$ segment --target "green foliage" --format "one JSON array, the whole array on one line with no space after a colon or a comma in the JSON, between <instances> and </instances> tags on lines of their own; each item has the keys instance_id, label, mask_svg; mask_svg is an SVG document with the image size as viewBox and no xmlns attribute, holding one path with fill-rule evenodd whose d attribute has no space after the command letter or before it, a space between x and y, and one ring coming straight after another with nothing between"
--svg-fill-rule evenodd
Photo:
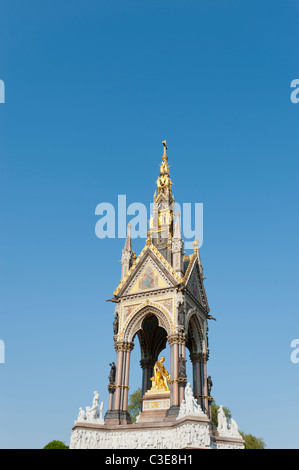
<instances>
[{"instance_id":1,"label":"green foliage","mask_svg":"<svg viewBox=\"0 0 299 470\"><path fill-rule=\"evenodd\" d=\"M141 410L141 406L142 400L141 401L142 396L142 392L141 388L138 388L138 389L131 394L130 394L129 398L128 411L131 417L132 423L136 423L136 419L139 414Z\"/></svg>"},{"instance_id":2,"label":"green foliage","mask_svg":"<svg viewBox=\"0 0 299 470\"><path fill-rule=\"evenodd\" d=\"M61 441L55 440L54 440L50 442L42 449L68 449L70 448Z\"/></svg>"},{"instance_id":3,"label":"green foliage","mask_svg":"<svg viewBox=\"0 0 299 470\"><path fill-rule=\"evenodd\" d=\"M245 433L240 431L240 433L245 442L245 449L265 449L266 447L266 445L263 439L262 438L258 438L255 436L251 434L245 434Z\"/></svg>"}]
</instances>

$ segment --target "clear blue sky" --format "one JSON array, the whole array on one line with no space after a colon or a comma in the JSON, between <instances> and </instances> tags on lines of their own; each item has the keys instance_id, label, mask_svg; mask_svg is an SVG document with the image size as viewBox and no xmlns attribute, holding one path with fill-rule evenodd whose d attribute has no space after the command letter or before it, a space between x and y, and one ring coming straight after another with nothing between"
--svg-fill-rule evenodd
<instances>
[{"instance_id":1,"label":"clear blue sky","mask_svg":"<svg viewBox=\"0 0 299 470\"><path fill-rule=\"evenodd\" d=\"M211 312L218 320L210 324L210 360L207 368L214 381L213 395L218 403L229 407L241 430L263 437L269 447L299 447L299 364L292 364L290 342L299 336L298 303L298 142L299 104L290 103L290 82L299 77L298 45L299 2L290 0L192 0L134 1L64 0L0 0L0 77L6 84L6 104L0 104L0 196L1 222L0 337L6 344L6 364L0 364L0 448L40 448L54 438L69 442L72 425L80 406L90 405L94 390L98 390L107 410L109 362L115 359L112 334L113 305L106 302L119 282L122 240L99 240L95 235L95 206L101 202L116 203L118 194L126 194L128 202L151 203L162 153L161 141L166 138L176 201L204 203L204 242L201 251ZM140 386L139 347L137 343L132 357L131 391ZM145 240L136 240L133 249L141 251Z\"/></svg>"}]
</instances>

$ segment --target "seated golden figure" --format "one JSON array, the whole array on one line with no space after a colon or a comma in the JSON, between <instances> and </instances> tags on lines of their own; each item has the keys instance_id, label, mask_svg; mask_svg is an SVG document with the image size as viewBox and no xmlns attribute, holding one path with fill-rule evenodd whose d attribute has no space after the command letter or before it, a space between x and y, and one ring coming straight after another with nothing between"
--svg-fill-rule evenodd
<instances>
[{"instance_id":1,"label":"seated golden figure","mask_svg":"<svg viewBox=\"0 0 299 470\"><path fill-rule=\"evenodd\" d=\"M170 390L169 385L170 375L165 368L163 364L165 360L165 359L164 355L155 363L154 368L154 375L151 379L152 383L152 387L151 390L169 391Z\"/></svg>"}]
</instances>

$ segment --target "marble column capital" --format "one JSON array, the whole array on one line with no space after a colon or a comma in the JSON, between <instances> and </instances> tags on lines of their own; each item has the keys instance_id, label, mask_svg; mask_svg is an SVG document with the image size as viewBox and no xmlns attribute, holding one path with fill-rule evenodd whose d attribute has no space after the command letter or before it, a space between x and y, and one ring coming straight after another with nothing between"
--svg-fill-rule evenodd
<instances>
[{"instance_id":1,"label":"marble column capital","mask_svg":"<svg viewBox=\"0 0 299 470\"><path fill-rule=\"evenodd\" d=\"M190 353L190 359L192 363L203 362L201 363L206 363L208 361L209 357L209 352L205 353Z\"/></svg>"},{"instance_id":2,"label":"marble column capital","mask_svg":"<svg viewBox=\"0 0 299 470\"><path fill-rule=\"evenodd\" d=\"M140 361L140 365L142 369L147 368L153 368L155 364L155 360L151 359L147 358L149 359L141 359Z\"/></svg>"},{"instance_id":3,"label":"marble column capital","mask_svg":"<svg viewBox=\"0 0 299 470\"><path fill-rule=\"evenodd\" d=\"M134 343L130 342L122 341L117 341L116 343L115 341L114 347L117 353L118 352L120 351L125 352L132 351L134 347Z\"/></svg>"},{"instance_id":4,"label":"marble column capital","mask_svg":"<svg viewBox=\"0 0 299 470\"><path fill-rule=\"evenodd\" d=\"M186 341L186 338L185 333L178 332L180 333L174 333L168 336L167 339L170 346L171 346L174 344L181 344L185 345Z\"/></svg>"}]
</instances>

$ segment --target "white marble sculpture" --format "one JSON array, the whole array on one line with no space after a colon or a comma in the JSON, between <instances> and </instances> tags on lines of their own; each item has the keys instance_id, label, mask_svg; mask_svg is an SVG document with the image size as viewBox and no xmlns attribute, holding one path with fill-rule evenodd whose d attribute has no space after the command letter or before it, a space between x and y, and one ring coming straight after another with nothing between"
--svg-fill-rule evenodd
<instances>
[{"instance_id":1,"label":"white marble sculpture","mask_svg":"<svg viewBox=\"0 0 299 470\"><path fill-rule=\"evenodd\" d=\"M91 422L99 424L104 424L104 420L102 415L103 407L103 403L102 401L99 409L99 393L95 390L92 406L86 406L86 413L82 408L82 407L79 408L79 412L77 420L77 422Z\"/></svg>"},{"instance_id":2,"label":"white marble sculpture","mask_svg":"<svg viewBox=\"0 0 299 470\"><path fill-rule=\"evenodd\" d=\"M92 421L96 420L99 416L99 395L97 391L95 391L93 400L92 407L87 406L86 409L86 416L88 421Z\"/></svg>"},{"instance_id":3,"label":"white marble sculpture","mask_svg":"<svg viewBox=\"0 0 299 470\"><path fill-rule=\"evenodd\" d=\"M241 434L240 434L238 426L236 422L233 418L231 418L231 422L229 427L230 435L231 437L242 438Z\"/></svg>"},{"instance_id":4,"label":"white marble sculpture","mask_svg":"<svg viewBox=\"0 0 299 470\"><path fill-rule=\"evenodd\" d=\"M98 418L102 425L103 423L104 425L103 412L103 408L104 402L102 401L99 408L99 418Z\"/></svg>"},{"instance_id":5,"label":"white marble sculpture","mask_svg":"<svg viewBox=\"0 0 299 470\"><path fill-rule=\"evenodd\" d=\"M223 409L223 408L222 404L217 411L218 423L217 431L220 436L238 438L242 438L239 432L239 430L238 426L236 422L233 418L231 418L231 422L229 424L228 422Z\"/></svg>"},{"instance_id":6,"label":"white marble sculpture","mask_svg":"<svg viewBox=\"0 0 299 470\"><path fill-rule=\"evenodd\" d=\"M217 412L218 423L217 430L219 434L224 436L228 435L228 425L224 410L222 405L220 405Z\"/></svg>"},{"instance_id":7,"label":"white marble sculpture","mask_svg":"<svg viewBox=\"0 0 299 470\"><path fill-rule=\"evenodd\" d=\"M200 406L196 401L193 395L193 394L190 382L186 385L185 392L185 398L182 402L180 406L179 414L177 418L177 419L181 419L183 417L188 415L195 416L205 416L205 415Z\"/></svg>"},{"instance_id":8,"label":"white marble sculpture","mask_svg":"<svg viewBox=\"0 0 299 470\"><path fill-rule=\"evenodd\" d=\"M82 408L81 406L79 409L78 419L77 417L77 422L82 422L86 420L86 413Z\"/></svg>"}]
</instances>

